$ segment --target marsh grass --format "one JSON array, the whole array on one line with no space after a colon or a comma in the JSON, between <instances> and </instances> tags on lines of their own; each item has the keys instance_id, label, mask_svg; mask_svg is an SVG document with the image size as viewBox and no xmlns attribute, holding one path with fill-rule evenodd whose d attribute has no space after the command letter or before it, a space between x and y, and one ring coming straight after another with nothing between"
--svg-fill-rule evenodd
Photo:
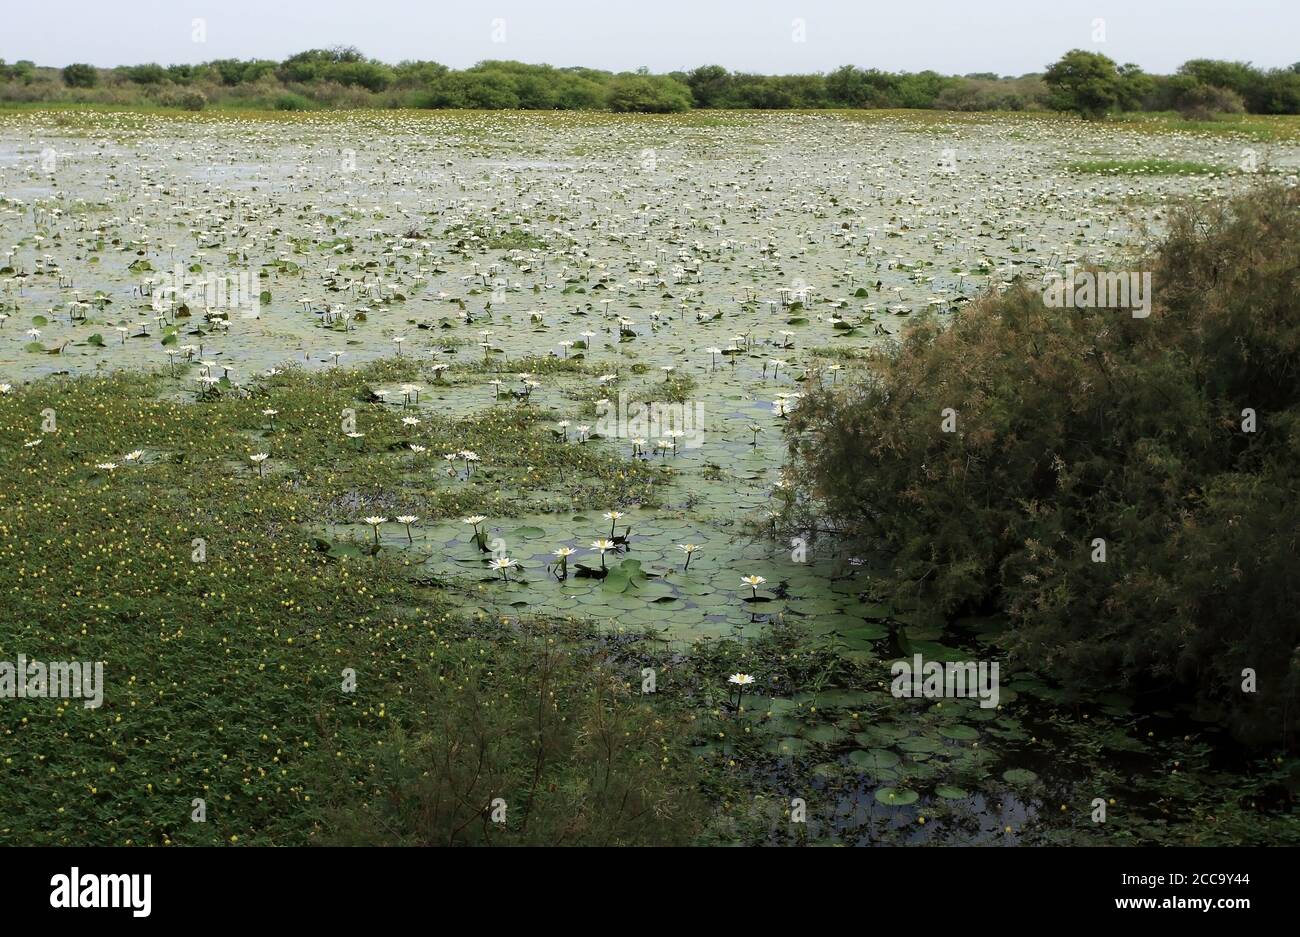
<instances>
[{"instance_id":1,"label":"marsh grass","mask_svg":"<svg viewBox=\"0 0 1300 937\"><path fill-rule=\"evenodd\" d=\"M1222 115L1216 120L1196 120L1185 118L1173 112L1153 112L1149 113L1128 113L1114 115L1107 120L1129 129L1156 134L1182 132L1221 137L1243 136L1262 142L1293 142L1300 139L1300 117L1293 115L1260 115L1256 114Z\"/></svg>"},{"instance_id":2,"label":"marsh grass","mask_svg":"<svg viewBox=\"0 0 1300 937\"><path fill-rule=\"evenodd\" d=\"M655 472L552 439L533 408L510 405L469 420L429 415L419 426L431 451L472 446L484 458L485 470L437 495L430 470L411 470L399 409L366 402L367 389L420 374L410 362L386 361L354 372L341 368L313 374L290 370L201 404L169 396L174 381L162 374L119 373L109 377L39 380L0 397L0 470L10 482L0 493L0 601L5 606L0 658L104 661L104 705L93 710L68 700L8 701L0 710L0 746L7 793L0 842L38 844L297 843L311 841L323 822L318 793L336 770L361 774L379 757L383 739L398 719L418 721L428 704L407 683L417 671L466 652L444 594L410 583L406 563L388 550L338 560L317 549L309 528L319 522L354 523L373 501L389 500L423 516L457 513L487 503L501 512L569 501L549 488L558 474L603 502L634 497ZM342 408L355 407L367 446L359 452L339 429ZM624 836L626 816L601 827L603 806L592 803L586 815L593 827ZM57 413L57 432L39 434L42 409ZM207 800L207 822L189 819L195 797ZM247 459L254 452L270 452L263 478ZM358 674L355 694L341 692L344 667ZM556 751L557 771L576 750ZM261 410L278 409L272 432Z\"/></svg>"},{"instance_id":3,"label":"marsh grass","mask_svg":"<svg viewBox=\"0 0 1300 937\"><path fill-rule=\"evenodd\" d=\"M374 845L633 845L686 843L698 832L707 813L697 789L691 760L678 741L687 721L681 712L666 715L618 675L592 633L562 622L536 622L481 630L439 656L433 667L421 663L408 691L420 708L420 718L392 726L371 772L353 779L332 819L327 842Z\"/></svg>"},{"instance_id":4,"label":"marsh grass","mask_svg":"<svg viewBox=\"0 0 1300 937\"><path fill-rule=\"evenodd\" d=\"M1195 175L1222 174L1230 171L1223 166L1192 161L1154 159L1120 160L1078 160L1067 164L1066 168L1069 172L1120 175Z\"/></svg>"}]
</instances>

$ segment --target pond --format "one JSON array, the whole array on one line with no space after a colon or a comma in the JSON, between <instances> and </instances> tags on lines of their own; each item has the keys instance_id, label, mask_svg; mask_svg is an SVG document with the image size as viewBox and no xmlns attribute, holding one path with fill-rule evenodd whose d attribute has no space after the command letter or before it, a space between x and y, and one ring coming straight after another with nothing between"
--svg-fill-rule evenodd
<instances>
[{"instance_id":1,"label":"pond","mask_svg":"<svg viewBox=\"0 0 1300 937\"><path fill-rule=\"evenodd\" d=\"M1248 172L1184 175L1087 173L1068 168L1073 160L1121 159L1140 147L1146 156L1236 167L1245 143L1230 136L1167 132L1156 139L1127 127L1009 116L717 114L708 119L573 115L369 113L280 119L28 114L0 116L0 379L13 386L44 377L145 369L175 375L168 397L188 405L216 385L236 392L269 371L341 369L401 356L422 368L418 391L375 385L377 407L411 421L413 446L422 421L479 419L492 410L536 407L562 443L641 464L654 478L652 496L637 504L606 503L559 477L533 479L527 497L499 487L498 510L474 525L451 513L414 524L369 524L352 508L306 519L324 550L368 552L377 544L474 616L556 615L589 618L611 634L640 634L661 653L689 655L706 643L795 631L803 648L861 667L919 654L936 661L997 660L1000 620L928 621L873 589L871 565L824 536L775 527L786 449L782 422L809 383L863 380L861 353L894 340L914 316L953 316L982 291L1077 264L1119 262L1158 235L1171 199L1217 197L1250 183ZM1174 712L1137 713L1119 692L1083 713L1047 681L1003 659L999 705L893 698L885 686L768 686L740 694L732 725L763 734L765 758L747 764L741 787L765 790L774 809L813 790L834 806L808 822L807 840L848 842L1039 842L1092 836L1096 807L1128 783L1130 810L1158 825L1158 795L1131 775L1159 776L1180 751L1215 735L1206 725L1194 741ZM426 453L430 490L494 482L494 466L464 459L464 451ZM1285 173L1300 165L1300 148L1276 143L1261 160ZM735 758L730 739L696 743L702 758ZM1099 761L1115 772L1097 784Z\"/></svg>"}]
</instances>

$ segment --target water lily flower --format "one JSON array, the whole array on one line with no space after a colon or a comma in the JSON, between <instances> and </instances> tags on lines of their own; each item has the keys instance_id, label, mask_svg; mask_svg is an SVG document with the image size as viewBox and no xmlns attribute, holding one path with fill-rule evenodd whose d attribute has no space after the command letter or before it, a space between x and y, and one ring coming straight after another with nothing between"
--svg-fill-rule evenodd
<instances>
[{"instance_id":1,"label":"water lily flower","mask_svg":"<svg viewBox=\"0 0 1300 937\"><path fill-rule=\"evenodd\" d=\"M415 515L399 515L394 519L405 526L408 537L408 543L413 543L411 529L411 525L418 521L419 517Z\"/></svg>"},{"instance_id":2,"label":"water lily flower","mask_svg":"<svg viewBox=\"0 0 1300 937\"><path fill-rule=\"evenodd\" d=\"M472 515L462 519L462 523L470 525L473 527L475 539L481 543L483 534L478 527L486 520L485 516L479 515Z\"/></svg>"},{"instance_id":3,"label":"water lily flower","mask_svg":"<svg viewBox=\"0 0 1300 937\"><path fill-rule=\"evenodd\" d=\"M566 546L555 549L552 554L557 557L556 563L552 564L552 568L557 565L560 567L556 577L562 580L567 578L567 558L578 552L576 549Z\"/></svg>"},{"instance_id":4,"label":"water lily flower","mask_svg":"<svg viewBox=\"0 0 1300 937\"><path fill-rule=\"evenodd\" d=\"M602 570L606 568L605 561L605 553L610 550L615 548L615 544L611 540L602 538L591 542L590 547L600 553Z\"/></svg>"},{"instance_id":5,"label":"water lily flower","mask_svg":"<svg viewBox=\"0 0 1300 937\"><path fill-rule=\"evenodd\" d=\"M751 685L755 682L755 678L751 675L739 672L729 675L727 683L735 687L735 697L733 705L738 712L741 708L741 702L743 697L744 687Z\"/></svg>"},{"instance_id":6,"label":"water lily flower","mask_svg":"<svg viewBox=\"0 0 1300 937\"><path fill-rule=\"evenodd\" d=\"M604 518L611 520L611 530L610 535L611 540L615 534L615 527L617 520L622 518L625 515L621 512L613 510L604 513Z\"/></svg>"},{"instance_id":7,"label":"water lily flower","mask_svg":"<svg viewBox=\"0 0 1300 937\"><path fill-rule=\"evenodd\" d=\"M379 544L379 526L387 522L388 518L381 516L368 516L363 519L366 524L372 526L374 534L374 542L377 547Z\"/></svg>"},{"instance_id":8,"label":"water lily flower","mask_svg":"<svg viewBox=\"0 0 1300 937\"><path fill-rule=\"evenodd\" d=\"M516 561L507 557L503 556L495 558L491 561L492 568L499 570L502 574L503 581L508 581L508 570L516 565Z\"/></svg>"},{"instance_id":9,"label":"water lily flower","mask_svg":"<svg viewBox=\"0 0 1300 937\"><path fill-rule=\"evenodd\" d=\"M264 477L264 464L269 457L269 454L265 453L258 453L249 456L250 461L257 465L259 472L259 477Z\"/></svg>"},{"instance_id":10,"label":"water lily flower","mask_svg":"<svg viewBox=\"0 0 1300 937\"><path fill-rule=\"evenodd\" d=\"M690 561L694 553L699 550L699 545L688 543L682 543L677 545L678 549L682 551L685 555L685 562L683 568L683 572L688 570Z\"/></svg>"},{"instance_id":11,"label":"water lily flower","mask_svg":"<svg viewBox=\"0 0 1300 937\"><path fill-rule=\"evenodd\" d=\"M743 576L741 582L750 586L752 590L752 594L751 598L757 598L757 587L767 582L764 577L756 575Z\"/></svg>"}]
</instances>

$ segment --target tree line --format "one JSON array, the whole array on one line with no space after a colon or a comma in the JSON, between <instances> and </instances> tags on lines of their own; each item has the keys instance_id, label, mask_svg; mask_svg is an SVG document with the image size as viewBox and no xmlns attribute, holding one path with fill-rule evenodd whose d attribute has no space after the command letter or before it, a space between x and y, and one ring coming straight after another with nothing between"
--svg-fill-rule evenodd
<instances>
[{"instance_id":1,"label":"tree line","mask_svg":"<svg viewBox=\"0 0 1300 937\"><path fill-rule=\"evenodd\" d=\"M967 111L1002 110L1059 110L1094 117L1121 111L1175 111L1202 120L1226 113L1300 114L1300 62L1283 69L1259 69L1248 63L1206 59L1188 60L1172 75L1149 74L1134 64L1119 64L1099 53L1073 49L1042 72L1013 77L986 73L943 75L934 71L897 72L847 65L825 74L769 75L730 71L718 64L664 74L536 65L510 61L485 61L460 71L432 61L405 61L392 65L367 57L353 47L305 50L282 61L222 59L199 64L163 65L152 63L104 69L78 62L59 68L40 67L29 61L0 65L0 101L163 106L199 110L209 105L293 110L381 107L553 110L607 110L617 112L670 113L696 109L916 108Z\"/></svg>"}]
</instances>

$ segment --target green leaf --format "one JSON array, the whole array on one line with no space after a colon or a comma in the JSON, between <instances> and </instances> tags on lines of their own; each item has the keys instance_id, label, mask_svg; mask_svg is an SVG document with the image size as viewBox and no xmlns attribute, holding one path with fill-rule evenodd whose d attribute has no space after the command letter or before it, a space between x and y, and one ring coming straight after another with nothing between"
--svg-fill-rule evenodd
<instances>
[{"instance_id":1,"label":"green leaf","mask_svg":"<svg viewBox=\"0 0 1300 937\"><path fill-rule=\"evenodd\" d=\"M890 806L906 806L918 801L919 795L914 791L886 787L878 789L875 793L876 800L883 804Z\"/></svg>"}]
</instances>

